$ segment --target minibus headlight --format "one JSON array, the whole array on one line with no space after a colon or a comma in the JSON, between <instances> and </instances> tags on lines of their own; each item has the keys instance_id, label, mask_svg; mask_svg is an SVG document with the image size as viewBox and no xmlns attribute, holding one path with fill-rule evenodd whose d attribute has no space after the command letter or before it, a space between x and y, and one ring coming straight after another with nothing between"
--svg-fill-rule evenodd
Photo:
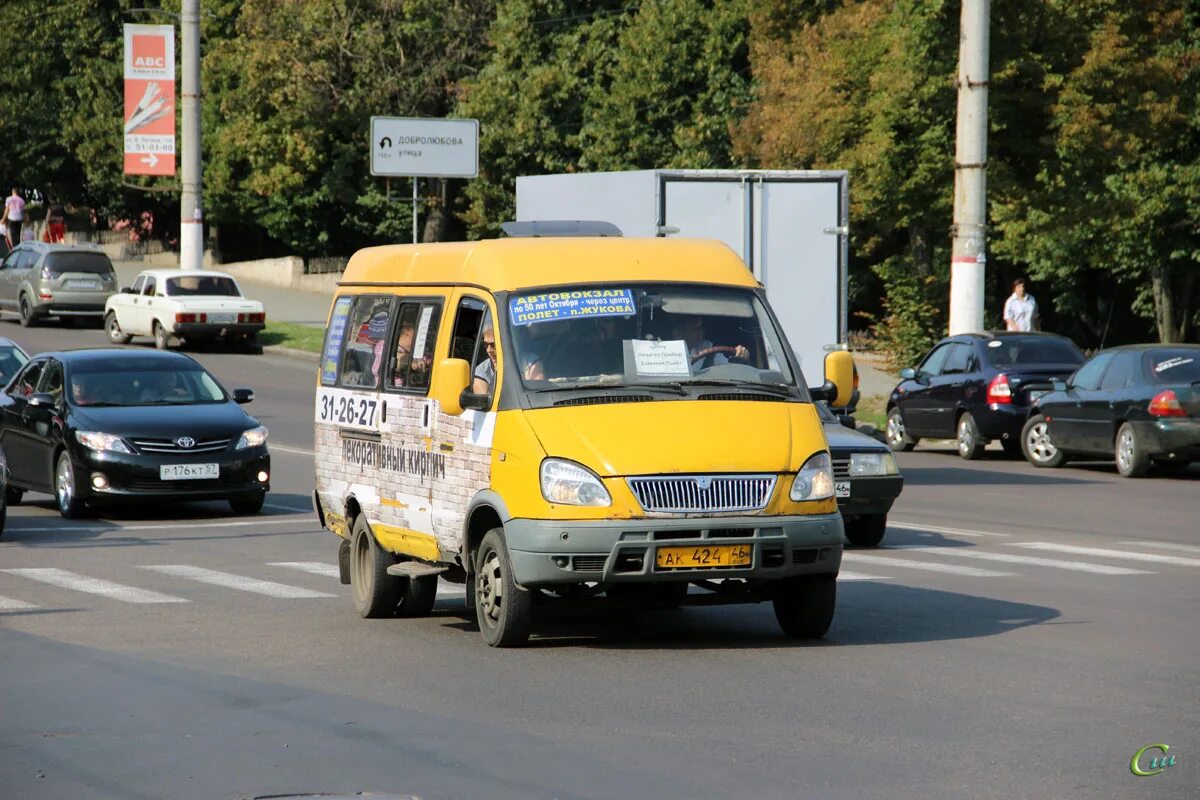
<instances>
[{"instance_id":1,"label":"minibus headlight","mask_svg":"<svg viewBox=\"0 0 1200 800\"><path fill-rule=\"evenodd\" d=\"M894 456L890 453L884 452L875 452L873 453L854 453L850 455L849 471L850 477L892 475L897 474L898 470Z\"/></svg>"},{"instance_id":2,"label":"minibus headlight","mask_svg":"<svg viewBox=\"0 0 1200 800\"><path fill-rule=\"evenodd\" d=\"M833 496L834 490L834 483L830 458L827 452L820 452L809 458L794 479L790 493L790 499L795 502L823 500Z\"/></svg>"},{"instance_id":3,"label":"minibus headlight","mask_svg":"<svg viewBox=\"0 0 1200 800\"><path fill-rule=\"evenodd\" d=\"M610 495L597 475L582 465L571 461L550 458L543 461L540 470L541 491L544 498L550 503L584 506L609 506L612 502Z\"/></svg>"}]
</instances>

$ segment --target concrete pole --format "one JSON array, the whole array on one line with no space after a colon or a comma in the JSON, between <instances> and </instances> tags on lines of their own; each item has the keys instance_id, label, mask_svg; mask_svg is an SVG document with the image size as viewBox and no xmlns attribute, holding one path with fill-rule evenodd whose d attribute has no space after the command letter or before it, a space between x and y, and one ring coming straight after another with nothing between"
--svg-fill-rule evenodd
<instances>
[{"instance_id":1,"label":"concrete pole","mask_svg":"<svg viewBox=\"0 0 1200 800\"><path fill-rule=\"evenodd\" d=\"M984 326L984 312L986 248L986 207L987 120L990 0L962 0L960 37L955 174L954 219L952 252L949 331L950 335L982 331Z\"/></svg>"},{"instance_id":2,"label":"concrete pole","mask_svg":"<svg viewBox=\"0 0 1200 800\"><path fill-rule=\"evenodd\" d=\"M182 184L180 231L180 268L185 270L203 268L203 226L201 162L200 61L199 0L183 0L181 12L182 110L181 139L182 158L181 162Z\"/></svg>"}]
</instances>

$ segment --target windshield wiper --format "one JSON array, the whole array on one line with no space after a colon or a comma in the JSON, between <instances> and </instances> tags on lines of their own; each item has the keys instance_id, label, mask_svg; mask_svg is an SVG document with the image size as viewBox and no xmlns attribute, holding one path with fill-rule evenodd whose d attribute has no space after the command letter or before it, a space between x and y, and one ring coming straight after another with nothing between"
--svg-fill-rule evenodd
<instances>
[{"instance_id":1,"label":"windshield wiper","mask_svg":"<svg viewBox=\"0 0 1200 800\"><path fill-rule=\"evenodd\" d=\"M791 387L785 385L767 384L741 380L701 379L693 379L682 382L683 386L718 386L733 387L751 390L760 390L783 395L791 395Z\"/></svg>"},{"instance_id":2,"label":"windshield wiper","mask_svg":"<svg viewBox=\"0 0 1200 800\"><path fill-rule=\"evenodd\" d=\"M84 404L80 406L86 408L111 407L127 407L127 404L121 403L116 403L104 401L97 402L92 402Z\"/></svg>"}]
</instances>

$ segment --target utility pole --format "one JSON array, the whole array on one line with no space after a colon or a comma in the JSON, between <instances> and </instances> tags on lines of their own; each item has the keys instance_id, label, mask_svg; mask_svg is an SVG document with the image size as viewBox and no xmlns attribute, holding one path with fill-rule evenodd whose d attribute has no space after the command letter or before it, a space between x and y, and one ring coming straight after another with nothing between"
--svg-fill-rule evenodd
<instances>
[{"instance_id":1,"label":"utility pole","mask_svg":"<svg viewBox=\"0 0 1200 800\"><path fill-rule=\"evenodd\" d=\"M988 120L987 116L990 0L963 0L961 10L955 170L954 218L952 252L949 330L950 335L982 331L984 326L983 307L985 291L986 239L986 177Z\"/></svg>"},{"instance_id":2,"label":"utility pole","mask_svg":"<svg viewBox=\"0 0 1200 800\"><path fill-rule=\"evenodd\" d=\"M182 190L180 214L180 268L185 270L203 268L203 228L201 162L200 61L199 0L183 0L181 11L182 107L182 164Z\"/></svg>"}]
</instances>

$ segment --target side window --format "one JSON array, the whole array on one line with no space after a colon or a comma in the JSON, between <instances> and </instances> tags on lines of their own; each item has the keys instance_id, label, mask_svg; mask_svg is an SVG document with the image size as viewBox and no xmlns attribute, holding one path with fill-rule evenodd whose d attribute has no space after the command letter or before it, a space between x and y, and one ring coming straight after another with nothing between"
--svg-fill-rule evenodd
<instances>
[{"instance_id":1,"label":"side window","mask_svg":"<svg viewBox=\"0 0 1200 800\"><path fill-rule=\"evenodd\" d=\"M392 302L390 297L364 296L356 299L349 317L349 325L345 333L344 348L341 365L341 385L351 388L379 388L384 361L384 352L388 338Z\"/></svg>"},{"instance_id":2,"label":"side window","mask_svg":"<svg viewBox=\"0 0 1200 800\"><path fill-rule=\"evenodd\" d=\"M496 382L497 353L494 333L488 308L482 301L474 298L463 298L457 310L451 345L451 357L465 359L471 364L472 377L472 392L479 394L491 394ZM484 342L485 337L491 341L490 349Z\"/></svg>"},{"instance_id":3,"label":"side window","mask_svg":"<svg viewBox=\"0 0 1200 800\"><path fill-rule=\"evenodd\" d=\"M144 286L146 278L144 275L139 275L132 285L131 289L133 294L140 294Z\"/></svg>"},{"instance_id":4,"label":"side window","mask_svg":"<svg viewBox=\"0 0 1200 800\"><path fill-rule=\"evenodd\" d=\"M153 296L155 293L155 286L156 282L155 278L151 276L147 276L143 285L142 294L148 296Z\"/></svg>"},{"instance_id":5,"label":"side window","mask_svg":"<svg viewBox=\"0 0 1200 800\"><path fill-rule=\"evenodd\" d=\"M1117 353L1103 377L1099 387L1102 390L1117 390L1122 389L1134 383L1134 373L1137 366L1137 354L1130 351Z\"/></svg>"},{"instance_id":6,"label":"side window","mask_svg":"<svg viewBox=\"0 0 1200 800\"><path fill-rule=\"evenodd\" d=\"M9 269L14 269L22 251L14 250L8 254L3 261L3 263L0 269L8 270Z\"/></svg>"},{"instance_id":7,"label":"side window","mask_svg":"<svg viewBox=\"0 0 1200 800\"><path fill-rule=\"evenodd\" d=\"M919 368L918 373L928 376L936 376L940 374L950 352L951 344L944 344L932 351Z\"/></svg>"},{"instance_id":8,"label":"side window","mask_svg":"<svg viewBox=\"0 0 1200 800\"><path fill-rule=\"evenodd\" d=\"M428 391L441 310L440 304L431 302L423 303L408 302L400 304L392 345L389 349L391 356L384 386L391 388L417 391L423 394Z\"/></svg>"},{"instance_id":9,"label":"side window","mask_svg":"<svg viewBox=\"0 0 1200 800\"><path fill-rule=\"evenodd\" d=\"M64 382L63 368L60 362L50 360L43 371L38 392L49 394L53 396L56 404L62 402Z\"/></svg>"},{"instance_id":10,"label":"side window","mask_svg":"<svg viewBox=\"0 0 1200 800\"><path fill-rule=\"evenodd\" d=\"M1083 390L1095 390L1099 384L1103 372L1113 358L1113 353L1101 353L1078 369L1070 381L1072 388Z\"/></svg>"},{"instance_id":11,"label":"side window","mask_svg":"<svg viewBox=\"0 0 1200 800\"><path fill-rule=\"evenodd\" d=\"M350 296L340 296L336 300L328 322L324 344L322 351L320 373L320 383L325 386L334 386L337 382L339 371L338 369L349 311L354 298Z\"/></svg>"},{"instance_id":12,"label":"side window","mask_svg":"<svg viewBox=\"0 0 1200 800\"><path fill-rule=\"evenodd\" d=\"M970 345L962 343L952 343L949 347L949 353L945 361L942 371L942 375L951 374L960 374L968 371L968 361L971 351Z\"/></svg>"},{"instance_id":13,"label":"side window","mask_svg":"<svg viewBox=\"0 0 1200 800\"><path fill-rule=\"evenodd\" d=\"M31 268L36 260L37 260L38 254L29 250L22 250L15 267L22 270Z\"/></svg>"},{"instance_id":14,"label":"side window","mask_svg":"<svg viewBox=\"0 0 1200 800\"><path fill-rule=\"evenodd\" d=\"M27 398L35 392L40 376L45 364L45 361L37 361L28 365L15 381L13 393L14 395Z\"/></svg>"}]
</instances>

